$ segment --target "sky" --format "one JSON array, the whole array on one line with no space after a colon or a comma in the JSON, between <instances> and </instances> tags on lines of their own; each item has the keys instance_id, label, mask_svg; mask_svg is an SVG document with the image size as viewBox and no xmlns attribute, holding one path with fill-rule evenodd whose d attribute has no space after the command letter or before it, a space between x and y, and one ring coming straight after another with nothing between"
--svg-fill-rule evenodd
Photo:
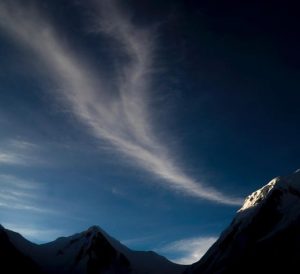
<instances>
[{"instance_id":1,"label":"sky","mask_svg":"<svg viewBox=\"0 0 300 274\"><path fill-rule=\"evenodd\" d=\"M299 168L300 134L299 31L296 9L289 5L269 4L262 1L243 2L178 0L150 1L91 0L13 1L0 1L0 223L6 227L19 232L32 241L40 243L87 229L90 225L98 225L130 248L138 250L154 250L175 262L186 264L197 261L228 225L246 196L276 176L288 174Z\"/></svg>"}]
</instances>

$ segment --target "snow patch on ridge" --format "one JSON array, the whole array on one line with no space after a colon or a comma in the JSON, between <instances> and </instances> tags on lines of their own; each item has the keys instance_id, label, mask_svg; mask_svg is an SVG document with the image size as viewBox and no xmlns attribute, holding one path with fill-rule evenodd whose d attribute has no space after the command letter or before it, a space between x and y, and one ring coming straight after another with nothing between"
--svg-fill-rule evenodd
<instances>
[{"instance_id":1,"label":"snow patch on ridge","mask_svg":"<svg viewBox=\"0 0 300 274\"><path fill-rule=\"evenodd\" d=\"M257 205L268 196L268 194L280 180L278 177L272 180L266 185L258 190L254 192L246 198L244 203L242 207L237 211L239 212L243 211L245 210L256 206Z\"/></svg>"}]
</instances>

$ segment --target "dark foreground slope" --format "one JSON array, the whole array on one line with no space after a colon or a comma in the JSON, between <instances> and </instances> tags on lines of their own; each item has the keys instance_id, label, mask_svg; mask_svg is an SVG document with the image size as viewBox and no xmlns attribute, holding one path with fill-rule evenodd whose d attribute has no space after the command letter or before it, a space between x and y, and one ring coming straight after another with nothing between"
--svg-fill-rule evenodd
<instances>
[{"instance_id":1,"label":"dark foreground slope","mask_svg":"<svg viewBox=\"0 0 300 274\"><path fill-rule=\"evenodd\" d=\"M4 228L0 225L0 273L23 273L40 274L42 273L37 264L35 263L28 257L23 254L18 250L15 247L11 242Z\"/></svg>"},{"instance_id":2,"label":"dark foreground slope","mask_svg":"<svg viewBox=\"0 0 300 274\"><path fill-rule=\"evenodd\" d=\"M300 172L298 171L289 176L277 178L273 180L263 188L255 192L246 199L244 205L238 212L231 224L222 234L218 241L214 244L200 261L189 267L186 273L203 274L261 273L299 273L300 251Z\"/></svg>"},{"instance_id":3,"label":"dark foreground slope","mask_svg":"<svg viewBox=\"0 0 300 274\"><path fill-rule=\"evenodd\" d=\"M5 267L8 271L2 273L21 273L40 274L39 269L46 274L139 274L179 274L183 272L186 267L172 263L163 257L153 252L132 251L111 237L98 227L94 226L85 231L69 237L62 237L50 243L39 245L34 244L28 241L19 234L2 228L0 236L0 264L6 264ZM14 262L14 264L7 264L8 260Z\"/></svg>"}]
</instances>

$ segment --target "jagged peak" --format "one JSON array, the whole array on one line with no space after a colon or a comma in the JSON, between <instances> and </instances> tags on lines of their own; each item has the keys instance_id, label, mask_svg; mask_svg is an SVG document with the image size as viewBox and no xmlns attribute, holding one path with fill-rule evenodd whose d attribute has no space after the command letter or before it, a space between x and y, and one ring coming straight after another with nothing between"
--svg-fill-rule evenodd
<instances>
[{"instance_id":1,"label":"jagged peak","mask_svg":"<svg viewBox=\"0 0 300 274\"><path fill-rule=\"evenodd\" d=\"M265 200L265 199L275 186L276 185L277 185L280 180L280 178L278 177L272 180L266 185L254 192L246 198L244 203L242 207L237 211L240 212L241 212L250 208L252 208L256 206L261 203L261 201Z\"/></svg>"},{"instance_id":2,"label":"jagged peak","mask_svg":"<svg viewBox=\"0 0 300 274\"><path fill-rule=\"evenodd\" d=\"M100 235L104 236L103 230L98 226L96 225L94 225L90 227L81 234L83 234L85 238L87 238L91 240L95 237L97 237L97 235L102 234Z\"/></svg>"},{"instance_id":3,"label":"jagged peak","mask_svg":"<svg viewBox=\"0 0 300 274\"><path fill-rule=\"evenodd\" d=\"M241 212L246 210L257 206L258 205L267 198L274 189L274 188L279 189L284 192L289 193L292 189L300 191L300 168L293 173L287 176L281 177L277 177L272 180L266 185L254 192L246 198L244 203L242 207L237 212Z\"/></svg>"},{"instance_id":4,"label":"jagged peak","mask_svg":"<svg viewBox=\"0 0 300 274\"><path fill-rule=\"evenodd\" d=\"M85 232L102 232L102 230L99 226L95 225L92 225L94 226L90 226Z\"/></svg>"}]
</instances>

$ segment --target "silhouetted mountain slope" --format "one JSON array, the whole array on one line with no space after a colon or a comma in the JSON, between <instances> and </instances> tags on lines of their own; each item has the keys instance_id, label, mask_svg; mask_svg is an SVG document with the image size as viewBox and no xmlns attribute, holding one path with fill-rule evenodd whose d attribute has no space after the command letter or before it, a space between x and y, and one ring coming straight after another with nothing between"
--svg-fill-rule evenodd
<instances>
[{"instance_id":1,"label":"silhouetted mountain slope","mask_svg":"<svg viewBox=\"0 0 300 274\"><path fill-rule=\"evenodd\" d=\"M62 237L52 242L40 245L33 244L17 233L7 230L0 226L0 273L61 274L177 274L185 273L191 274L278 273L299 273L298 261L300 263L300 170L289 176L276 178L268 184L247 197L244 204L228 228L223 232L218 241L214 244L200 261L188 267L177 265L153 252L140 252L130 250L98 227L94 226L83 232L67 237Z\"/></svg>"},{"instance_id":2,"label":"silhouetted mountain slope","mask_svg":"<svg viewBox=\"0 0 300 274\"><path fill-rule=\"evenodd\" d=\"M36 264L28 257L23 254L18 250L15 247L10 241L8 236L4 228L0 225L0 273L6 274L13 273L23 273L38 274L42 274L37 264Z\"/></svg>"},{"instance_id":3,"label":"silhouetted mountain slope","mask_svg":"<svg viewBox=\"0 0 300 274\"><path fill-rule=\"evenodd\" d=\"M214 244L200 261L189 267L186 273L201 274L264 273L299 273L300 249L300 170L289 176L276 178L268 184L248 197L229 227L224 231L218 241Z\"/></svg>"},{"instance_id":4,"label":"silhouetted mountain slope","mask_svg":"<svg viewBox=\"0 0 300 274\"><path fill-rule=\"evenodd\" d=\"M28 241L19 234L12 231L6 230L5 234L6 236L5 241L9 241L11 247L18 253L26 254L30 258L47 274L64 274L68 273L77 274L134 274L181 274L186 267L172 263L163 257L153 252L146 252L132 251L110 236L98 227L94 226L87 230L69 237L62 237L52 242L40 245L34 244ZM0 245L3 246L1 238ZM27 272L31 274L36 272ZM6 248L2 251L5 253Z\"/></svg>"}]
</instances>

